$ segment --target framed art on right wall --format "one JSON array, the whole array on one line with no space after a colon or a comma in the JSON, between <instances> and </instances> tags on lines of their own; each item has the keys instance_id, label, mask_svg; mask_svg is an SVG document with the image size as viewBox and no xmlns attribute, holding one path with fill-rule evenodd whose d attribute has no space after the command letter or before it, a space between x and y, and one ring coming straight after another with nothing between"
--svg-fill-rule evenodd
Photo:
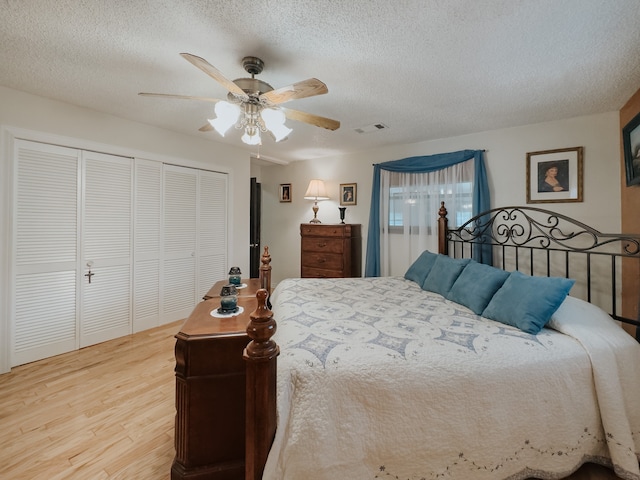
<instances>
[{"instance_id":1,"label":"framed art on right wall","mask_svg":"<svg viewBox=\"0 0 640 480\"><path fill-rule=\"evenodd\" d=\"M573 147L560 149L532 152L527 153L526 162L526 191L527 203L578 202L583 202L583 147Z\"/></svg>"},{"instance_id":2,"label":"framed art on right wall","mask_svg":"<svg viewBox=\"0 0 640 480\"><path fill-rule=\"evenodd\" d=\"M627 125L623 127L622 133L623 139L624 163L625 163L626 181L627 186L640 184L640 112Z\"/></svg>"}]
</instances>

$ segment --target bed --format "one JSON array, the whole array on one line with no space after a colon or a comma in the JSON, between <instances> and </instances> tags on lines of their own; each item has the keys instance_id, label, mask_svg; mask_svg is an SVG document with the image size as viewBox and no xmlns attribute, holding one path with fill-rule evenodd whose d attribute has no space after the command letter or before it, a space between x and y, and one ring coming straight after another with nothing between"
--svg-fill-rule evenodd
<instances>
[{"instance_id":1,"label":"bed","mask_svg":"<svg viewBox=\"0 0 640 480\"><path fill-rule=\"evenodd\" d=\"M637 271L640 254L640 236L603 234L565 216L537 208L513 207L494 209L457 228L448 228L444 204L439 219L439 253L424 252L402 277L283 280L268 299L273 308L268 310L266 290L258 293L259 305L246 332L252 340L244 352L247 363L247 478L271 480L302 479L496 479L565 478L587 461L610 467L622 478L639 480L640 428L640 345L617 321L637 327L640 323L621 314L620 279L625 270ZM489 255L500 268L484 265L473 259Z\"/></svg>"}]
</instances>

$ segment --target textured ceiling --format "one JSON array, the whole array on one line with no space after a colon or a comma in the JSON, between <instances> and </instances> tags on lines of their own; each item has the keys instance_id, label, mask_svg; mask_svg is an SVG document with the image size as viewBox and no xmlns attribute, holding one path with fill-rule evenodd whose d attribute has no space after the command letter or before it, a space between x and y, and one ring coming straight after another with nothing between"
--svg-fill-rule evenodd
<instances>
[{"instance_id":1,"label":"textured ceiling","mask_svg":"<svg viewBox=\"0 0 640 480\"><path fill-rule=\"evenodd\" d=\"M314 76L328 85L329 94L288 102L287 107L339 120L342 128L333 132L290 120L286 123L294 129L288 140L277 144L265 136L260 155L286 161L309 159L374 148L617 110L640 86L640 0L362 0L2 0L0 7L0 85L168 129L236 145L255 153L256 149L240 143L240 132L232 131L223 139L214 132L202 133L197 130L212 116L212 104L194 101L138 97L140 91L224 98L227 90L178 55L183 51L205 58L229 79L247 76L240 62L245 55L259 56L266 64L259 78L277 88ZM354 130L379 122L390 128L361 135Z\"/></svg>"}]
</instances>

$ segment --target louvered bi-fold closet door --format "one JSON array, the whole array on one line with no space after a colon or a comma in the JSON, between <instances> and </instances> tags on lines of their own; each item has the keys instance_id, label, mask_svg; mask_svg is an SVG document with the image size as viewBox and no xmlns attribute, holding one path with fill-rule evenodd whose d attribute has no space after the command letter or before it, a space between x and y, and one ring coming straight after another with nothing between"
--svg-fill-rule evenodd
<instances>
[{"instance_id":1,"label":"louvered bi-fold closet door","mask_svg":"<svg viewBox=\"0 0 640 480\"><path fill-rule=\"evenodd\" d=\"M163 301L161 317L162 324L188 317L196 303L196 258L197 226L197 204L198 170L178 166L164 165L163 253L163 282L162 291Z\"/></svg>"},{"instance_id":2,"label":"louvered bi-fold closet door","mask_svg":"<svg viewBox=\"0 0 640 480\"><path fill-rule=\"evenodd\" d=\"M227 226L228 222L227 215L227 206L228 190L227 181L228 175L214 172L203 171L199 172L199 184L198 245L197 258L198 280L198 295L200 299L214 284L228 275L227 264Z\"/></svg>"},{"instance_id":3,"label":"louvered bi-fold closet door","mask_svg":"<svg viewBox=\"0 0 640 480\"><path fill-rule=\"evenodd\" d=\"M20 140L16 140L14 146L15 185L16 189L13 231L14 258L13 307L11 366L19 365L76 349L78 321L78 236L79 176L80 154L78 150Z\"/></svg>"},{"instance_id":4,"label":"louvered bi-fold closet door","mask_svg":"<svg viewBox=\"0 0 640 480\"><path fill-rule=\"evenodd\" d=\"M81 266L83 273L81 287L80 346L83 347L126 335L131 333L131 280L132 221L132 159L84 151L83 155L83 181L84 199L82 213L82 255Z\"/></svg>"},{"instance_id":5,"label":"louvered bi-fold closet door","mask_svg":"<svg viewBox=\"0 0 640 480\"><path fill-rule=\"evenodd\" d=\"M175 166L164 165L163 247L162 300L161 322L165 323L187 317L213 284L227 276L228 226L227 210L228 206L228 175L220 173Z\"/></svg>"},{"instance_id":6,"label":"louvered bi-fold closet door","mask_svg":"<svg viewBox=\"0 0 640 480\"><path fill-rule=\"evenodd\" d=\"M162 189L162 163L140 159L135 159L134 255L133 331L137 332L151 328L159 325L162 300L160 293L161 263Z\"/></svg>"}]
</instances>

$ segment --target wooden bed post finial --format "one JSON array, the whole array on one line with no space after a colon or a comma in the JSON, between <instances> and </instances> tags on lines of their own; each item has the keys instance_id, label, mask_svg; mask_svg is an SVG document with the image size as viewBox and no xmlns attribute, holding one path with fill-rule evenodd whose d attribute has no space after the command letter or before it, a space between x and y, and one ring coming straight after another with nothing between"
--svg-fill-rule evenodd
<instances>
[{"instance_id":1,"label":"wooden bed post finial","mask_svg":"<svg viewBox=\"0 0 640 480\"><path fill-rule=\"evenodd\" d=\"M448 251L447 232L448 226L447 211L445 207L445 203L446 202L442 201L439 211L438 228L438 252L441 254L448 255Z\"/></svg>"},{"instance_id":2,"label":"wooden bed post finial","mask_svg":"<svg viewBox=\"0 0 640 480\"><path fill-rule=\"evenodd\" d=\"M441 218L445 217L446 218L448 212L447 212L444 201L441 201L441 205L438 214L439 212L439 217Z\"/></svg>"},{"instance_id":3,"label":"wooden bed post finial","mask_svg":"<svg viewBox=\"0 0 640 480\"><path fill-rule=\"evenodd\" d=\"M268 360L279 353L277 345L271 338L275 333L277 326L272 313L266 305L266 301L268 294L267 289L259 289L256 294L258 305L254 311L250 314L250 321L247 327L247 334L251 339L245 350L245 359L253 361L261 361Z\"/></svg>"},{"instance_id":4,"label":"wooden bed post finial","mask_svg":"<svg viewBox=\"0 0 640 480\"><path fill-rule=\"evenodd\" d=\"M243 357L246 362L246 420L245 480L260 480L275 435L276 425L276 379L277 357L279 353L279 348L272 338L276 331L277 326L272 314L267 305L268 293L266 289L259 289L256 294L258 305L250 315L250 320L246 331L251 340L245 349Z\"/></svg>"},{"instance_id":5,"label":"wooden bed post finial","mask_svg":"<svg viewBox=\"0 0 640 480\"><path fill-rule=\"evenodd\" d=\"M264 246L264 252L261 258L260 275L260 282L261 288L266 289L269 295L271 292L271 270L272 268L270 264L271 262L271 257L269 253L269 246Z\"/></svg>"}]
</instances>

